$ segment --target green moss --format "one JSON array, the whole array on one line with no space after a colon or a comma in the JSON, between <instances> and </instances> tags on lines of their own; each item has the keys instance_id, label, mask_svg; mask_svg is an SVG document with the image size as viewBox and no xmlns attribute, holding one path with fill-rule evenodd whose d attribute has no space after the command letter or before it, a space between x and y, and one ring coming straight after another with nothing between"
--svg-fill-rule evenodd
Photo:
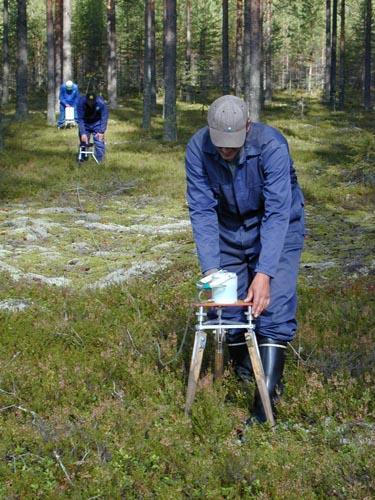
<instances>
[{"instance_id":1,"label":"green moss","mask_svg":"<svg viewBox=\"0 0 375 500\"><path fill-rule=\"evenodd\" d=\"M374 222L366 164L371 161L373 122L361 114L329 114L315 99L307 99L306 115L301 119L292 96L279 96L267 112L264 120L283 130L290 142L298 173L305 192L308 230L299 283L299 331L293 346L299 357L289 351L285 380L286 386L275 432L263 427L249 428L244 445L237 443L235 430L248 415L254 387L241 388L228 368L221 383L209 384L213 349L210 338L204 370L206 386L199 389L190 420L182 414L194 324L190 303L195 300L195 281L199 273L190 230L163 235L141 235L88 229L74 222L89 213L100 216L100 223L160 225L187 217L183 160L185 140L205 122L200 105L179 104L180 142L170 145L161 143L162 121L155 118L150 134L137 128L141 120L141 101L131 100L110 116L107 163L99 168L91 161L78 168L75 162L76 131L48 129L41 113L22 124L22 142L19 124L11 124L7 136L8 149L2 157L0 222L1 244L12 251L0 259L26 272L70 278L71 287L60 288L12 280L8 274L1 272L0 299L25 298L31 305L20 314L1 311L0 386L0 498L11 498L265 498L370 498L375 495L373 446L374 394L371 282L372 245L369 237ZM138 279L107 289L90 290L85 287L118 268L129 268L134 262L159 261L166 256L172 264L151 277ZM29 242L16 237L5 221L18 217L15 211L30 208L26 216L60 223L65 229L51 228L48 239ZM37 210L50 207L73 207L78 213L39 214ZM180 356L175 356L187 327L188 335ZM113 193L128 182L135 186L119 195ZM323 265L305 269L304 264Z\"/></svg>"}]
</instances>

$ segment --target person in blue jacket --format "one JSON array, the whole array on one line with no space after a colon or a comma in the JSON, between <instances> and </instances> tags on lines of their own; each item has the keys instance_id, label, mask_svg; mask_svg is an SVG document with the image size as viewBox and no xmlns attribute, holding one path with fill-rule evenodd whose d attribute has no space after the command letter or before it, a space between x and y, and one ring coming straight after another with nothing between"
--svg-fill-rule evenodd
<instances>
[{"instance_id":1,"label":"person in blue jacket","mask_svg":"<svg viewBox=\"0 0 375 500\"><path fill-rule=\"evenodd\" d=\"M60 90L59 98L60 102L60 112L58 121L57 126L59 128L63 127L65 122L65 107L73 107L75 119L77 119L77 104L80 96L78 86L70 80L69 80L61 85Z\"/></svg>"},{"instance_id":2,"label":"person in blue jacket","mask_svg":"<svg viewBox=\"0 0 375 500\"><path fill-rule=\"evenodd\" d=\"M78 117L79 135L81 144L88 144L92 134L95 146L95 155L99 163L104 160L105 148L104 135L107 129L108 115L108 108L103 98L93 93L89 93L86 95L80 97L77 109Z\"/></svg>"},{"instance_id":3,"label":"person in blue jacket","mask_svg":"<svg viewBox=\"0 0 375 500\"><path fill-rule=\"evenodd\" d=\"M208 125L196 132L187 145L186 155L187 198L194 237L202 273L207 275L221 269L236 273L238 278L238 298L253 303L252 309L255 319L257 337L268 389L273 406L281 389L286 347L296 334L296 281L304 238L304 197L298 184L287 141L279 131L262 123L249 122L246 103L238 97L226 95L214 101L208 110ZM238 378L247 382L253 374L243 333L231 329L227 339L228 350ZM247 422L265 422L266 418L258 392L256 392L251 417ZM243 310L239 308L225 308L225 320L244 321Z\"/></svg>"}]
</instances>

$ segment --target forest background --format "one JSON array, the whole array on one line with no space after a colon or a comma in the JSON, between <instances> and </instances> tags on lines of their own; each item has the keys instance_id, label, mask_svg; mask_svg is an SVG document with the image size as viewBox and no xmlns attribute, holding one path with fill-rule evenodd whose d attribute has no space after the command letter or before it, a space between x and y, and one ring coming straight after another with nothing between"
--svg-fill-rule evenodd
<instances>
[{"instance_id":1,"label":"forest background","mask_svg":"<svg viewBox=\"0 0 375 500\"><path fill-rule=\"evenodd\" d=\"M371 0L263 0L189 0L183 1L91 0L3 0L2 27L0 210L0 498L374 498L374 371L373 290L375 129L374 125L373 8ZM245 443L239 445L235 431L248 415L254 387L240 387L228 366L222 382L212 382L212 342L208 348L201 384L189 419L183 413L187 374L193 341L195 284L200 275L185 202L184 150L189 137L206 122L207 107L214 98L228 92L245 97L251 116L278 128L287 137L306 201L307 236L299 277L299 333L289 349L285 393L279 406L277 428L255 427L249 430ZM99 168L91 160L80 166L75 162L78 142L76 129L56 130L59 85L69 77L78 82L82 93L90 86L103 94L110 107L106 163Z\"/></svg>"}]
</instances>

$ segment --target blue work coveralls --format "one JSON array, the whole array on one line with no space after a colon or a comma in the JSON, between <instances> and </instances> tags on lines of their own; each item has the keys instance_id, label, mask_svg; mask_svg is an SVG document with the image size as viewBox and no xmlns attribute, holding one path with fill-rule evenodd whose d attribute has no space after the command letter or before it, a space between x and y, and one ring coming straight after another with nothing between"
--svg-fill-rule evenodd
<instances>
[{"instance_id":1,"label":"blue work coveralls","mask_svg":"<svg viewBox=\"0 0 375 500\"><path fill-rule=\"evenodd\" d=\"M188 144L186 154L187 198L195 242L202 272L212 269L225 269L238 275L238 299L244 299L255 273L260 272L270 276L270 305L256 320L256 333L275 340L287 342L292 340L296 331L296 281L304 238L304 198L298 183L286 139L276 129L261 123L252 123L244 145L239 154L237 165L233 174L227 163L221 157L211 141L208 127L202 128L193 136ZM243 311L238 308L225 308L225 319L243 322ZM242 342L244 333L231 330L227 338L228 343Z\"/></svg>"},{"instance_id":2,"label":"blue work coveralls","mask_svg":"<svg viewBox=\"0 0 375 500\"><path fill-rule=\"evenodd\" d=\"M77 110L78 116L79 136L86 135L88 136L88 140L90 143L90 136L92 133L95 146L95 153L96 157L99 162L103 160L105 153L105 141L99 140L96 134L100 133L104 134L107 128L108 116L108 108L103 98L99 96L96 97L95 108L91 111L86 107L87 101L86 96L81 96L79 100Z\"/></svg>"},{"instance_id":3,"label":"blue work coveralls","mask_svg":"<svg viewBox=\"0 0 375 500\"><path fill-rule=\"evenodd\" d=\"M61 85L60 90L59 98L60 102L60 112L58 122L57 124L59 128L64 125L65 119L65 109L67 105L74 107L74 116L77 121L77 107L78 101L80 97L79 90L77 84L73 84L72 90L67 88L65 83Z\"/></svg>"}]
</instances>

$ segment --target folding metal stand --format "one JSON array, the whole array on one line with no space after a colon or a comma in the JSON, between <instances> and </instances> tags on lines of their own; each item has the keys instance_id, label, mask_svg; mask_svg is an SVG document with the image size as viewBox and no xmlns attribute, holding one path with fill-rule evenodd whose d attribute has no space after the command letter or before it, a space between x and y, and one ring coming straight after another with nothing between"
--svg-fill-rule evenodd
<instances>
[{"instance_id":1,"label":"folding metal stand","mask_svg":"<svg viewBox=\"0 0 375 500\"><path fill-rule=\"evenodd\" d=\"M96 157L94 149L94 145L93 143L89 143L85 144L86 143L81 143L79 149L78 157L78 161L81 162L89 158L87 157L92 156L96 163L99 164L99 162Z\"/></svg>"},{"instance_id":2,"label":"folding metal stand","mask_svg":"<svg viewBox=\"0 0 375 500\"><path fill-rule=\"evenodd\" d=\"M195 330L195 338L189 374L185 408L185 414L188 415L194 400L198 383L205 348L207 339L207 332L212 332L215 336L215 363L214 374L215 380L220 379L223 375L223 344L227 330L236 329L241 329L245 330L244 334L256 382L264 409L267 420L273 427L275 423L270 398L267 390L264 372L256 337L253 321L251 304L240 301L234 304L220 304L209 302L203 302L194 305L199 309L196 313L198 321ZM245 313L247 319L247 323L238 323L226 321L222 319L222 309L226 307L238 307L247 309ZM217 318L214 320L205 321L207 314L204 310L209 308L213 308L217 309Z\"/></svg>"}]
</instances>

